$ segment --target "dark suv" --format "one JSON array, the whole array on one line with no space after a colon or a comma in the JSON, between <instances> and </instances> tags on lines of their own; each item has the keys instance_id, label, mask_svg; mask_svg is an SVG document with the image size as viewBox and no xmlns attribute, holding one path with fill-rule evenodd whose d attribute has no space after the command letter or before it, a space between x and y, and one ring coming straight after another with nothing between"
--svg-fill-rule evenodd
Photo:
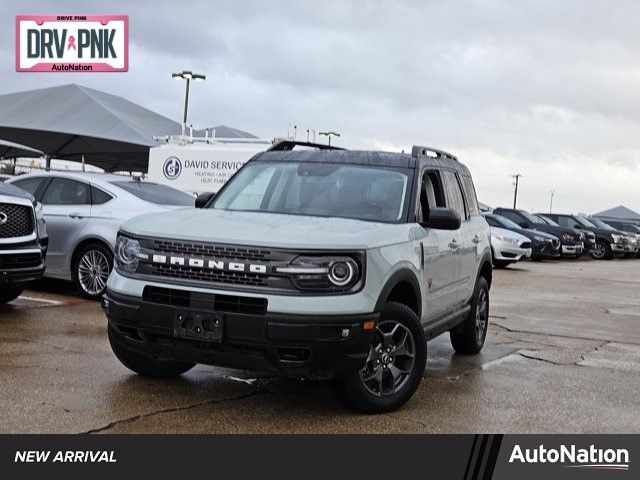
<instances>
[{"instance_id":1,"label":"dark suv","mask_svg":"<svg viewBox=\"0 0 640 480\"><path fill-rule=\"evenodd\" d=\"M0 304L10 302L20 295L28 282L42 277L45 269L44 263L48 239L46 234L41 210L31 195L16 187L0 182Z\"/></svg>"},{"instance_id":2,"label":"dark suv","mask_svg":"<svg viewBox=\"0 0 640 480\"><path fill-rule=\"evenodd\" d=\"M550 234L558 237L561 243L561 255L566 256L578 257L583 253L585 237L581 232L572 228L567 228L560 226L552 225L543 221L542 219L523 210L503 208L495 208L493 213L507 218L523 228L536 230Z\"/></svg>"},{"instance_id":3,"label":"dark suv","mask_svg":"<svg viewBox=\"0 0 640 480\"><path fill-rule=\"evenodd\" d=\"M581 216L568 214L555 214L543 214L547 217L553 220L562 226L579 230L592 232L596 238L596 249L590 252L591 256L595 259L611 259L616 254L622 256L628 255L630 251L627 235L619 230L602 228L597 226L586 218Z\"/></svg>"}]
</instances>

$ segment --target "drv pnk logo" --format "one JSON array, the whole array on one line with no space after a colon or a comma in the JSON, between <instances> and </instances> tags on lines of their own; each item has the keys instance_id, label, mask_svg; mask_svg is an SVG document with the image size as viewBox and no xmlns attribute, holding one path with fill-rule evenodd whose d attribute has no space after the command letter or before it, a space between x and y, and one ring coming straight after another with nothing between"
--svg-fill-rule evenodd
<instances>
[{"instance_id":1,"label":"drv pnk logo","mask_svg":"<svg viewBox=\"0 0 640 480\"><path fill-rule=\"evenodd\" d=\"M16 71L24 72L128 72L128 15L18 15L16 19Z\"/></svg>"}]
</instances>

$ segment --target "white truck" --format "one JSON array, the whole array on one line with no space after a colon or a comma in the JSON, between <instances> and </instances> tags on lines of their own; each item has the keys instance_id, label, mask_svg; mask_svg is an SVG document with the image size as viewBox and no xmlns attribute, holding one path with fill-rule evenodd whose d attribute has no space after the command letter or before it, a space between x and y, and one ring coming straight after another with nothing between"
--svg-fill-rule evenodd
<instances>
[{"instance_id":1,"label":"white truck","mask_svg":"<svg viewBox=\"0 0 640 480\"><path fill-rule=\"evenodd\" d=\"M238 169L257 153L267 150L273 144L269 140L254 138L234 138L196 137L189 135L163 137L162 140L166 142L150 149L149 158L148 179L153 182L167 185L191 194L197 195L204 192L217 192Z\"/></svg>"}]
</instances>

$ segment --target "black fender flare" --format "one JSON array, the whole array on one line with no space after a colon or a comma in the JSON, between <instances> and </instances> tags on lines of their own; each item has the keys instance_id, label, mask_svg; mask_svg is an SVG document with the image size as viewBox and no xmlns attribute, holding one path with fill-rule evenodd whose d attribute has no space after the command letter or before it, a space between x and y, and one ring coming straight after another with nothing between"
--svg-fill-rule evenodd
<instances>
[{"instance_id":1,"label":"black fender flare","mask_svg":"<svg viewBox=\"0 0 640 480\"><path fill-rule=\"evenodd\" d=\"M485 251L479 263L478 271L476 277L476 284L480 277L485 264L488 264L490 270L493 271L493 263L492 254L490 250ZM489 289L491 287L492 279L491 277L486 279L489 285Z\"/></svg>"},{"instance_id":2,"label":"black fender flare","mask_svg":"<svg viewBox=\"0 0 640 480\"><path fill-rule=\"evenodd\" d=\"M375 307L375 311L380 312L384 304L387 300L393 288L402 282L408 282L412 287L417 300L417 315L420 320L422 317L422 292L420 287L420 283L414 272L407 268L402 268L392 274L390 278L386 282L379 295Z\"/></svg>"}]
</instances>

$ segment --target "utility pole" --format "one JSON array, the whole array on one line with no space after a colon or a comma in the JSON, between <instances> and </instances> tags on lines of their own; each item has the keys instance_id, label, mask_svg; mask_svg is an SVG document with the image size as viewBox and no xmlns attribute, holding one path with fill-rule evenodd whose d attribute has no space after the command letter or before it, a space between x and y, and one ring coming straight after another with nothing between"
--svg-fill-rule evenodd
<instances>
[{"instance_id":1,"label":"utility pole","mask_svg":"<svg viewBox=\"0 0 640 480\"><path fill-rule=\"evenodd\" d=\"M552 189L551 192L550 198L550 202L549 213L552 213L553 199L555 191L555 189Z\"/></svg>"},{"instance_id":2,"label":"utility pole","mask_svg":"<svg viewBox=\"0 0 640 480\"><path fill-rule=\"evenodd\" d=\"M515 179L515 184L514 182L515 187L514 196L513 208L516 209L517 202L518 186L519 182L519 178L523 176L520 174L516 174L511 176Z\"/></svg>"}]
</instances>

